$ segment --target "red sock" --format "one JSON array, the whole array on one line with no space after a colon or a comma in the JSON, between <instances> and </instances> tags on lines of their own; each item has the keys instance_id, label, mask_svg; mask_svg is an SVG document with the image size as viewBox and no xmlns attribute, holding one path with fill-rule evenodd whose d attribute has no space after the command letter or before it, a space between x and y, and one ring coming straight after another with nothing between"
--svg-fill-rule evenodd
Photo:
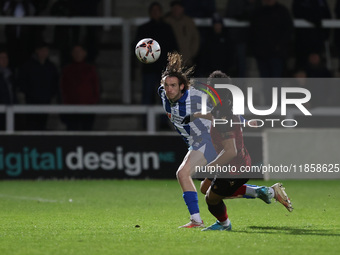
<instances>
[{"instance_id":1,"label":"red sock","mask_svg":"<svg viewBox=\"0 0 340 255\"><path fill-rule=\"evenodd\" d=\"M246 189L247 185L242 185L241 187L236 190L236 192L230 197L233 197L241 195L241 196L245 195L246 191Z\"/></svg>"},{"instance_id":2,"label":"red sock","mask_svg":"<svg viewBox=\"0 0 340 255\"><path fill-rule=\"evenodd\" d=\"M227 220L228 219L227 210L225 205L223 201L222 200L216 205L212 205L208 204L208 208L211 214L217 218L220 222L223 222Z\"/></svg>"}]
</instances>

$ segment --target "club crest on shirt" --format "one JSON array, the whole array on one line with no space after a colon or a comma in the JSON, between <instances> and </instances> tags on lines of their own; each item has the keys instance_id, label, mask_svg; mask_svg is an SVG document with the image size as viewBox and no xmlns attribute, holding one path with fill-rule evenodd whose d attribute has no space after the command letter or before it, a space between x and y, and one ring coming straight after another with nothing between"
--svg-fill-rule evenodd
<instances>
[{"instance_id":1,"label":"club crest on shirt","mask_svg":"<svg viewBox=\"0 0 340 255\"><path fill-rule=\"evenodd\" d=\"M184 118L184 117L171 114L172 113L167 112L166 114L168 118L169 118L171 122L178 124L181 124Z\"/></svg>"}]
</instances>

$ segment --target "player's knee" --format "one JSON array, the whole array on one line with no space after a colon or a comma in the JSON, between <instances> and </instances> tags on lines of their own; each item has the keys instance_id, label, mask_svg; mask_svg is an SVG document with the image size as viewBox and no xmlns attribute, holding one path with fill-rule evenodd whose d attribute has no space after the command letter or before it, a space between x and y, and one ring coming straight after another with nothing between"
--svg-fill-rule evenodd
<instances>
[{"instance_id":1,"label":"player's knee","mask_svg":"<svg viewBox=\"0 0 340 255\"><path fill-rule=\"evenodd\" d=\"M200 192L204 195L206 195L207 189L205 189L205 188L201 186L200 188Z\"/></svg>"},{"instance_id":2,"label":"player's knee","mask_svg":"<svg viewBox=\"0 0 340 255\"><path fill-rule=\"evenodd\" d=\"M205 200L208 205L209 203L210 205L211 201L209 197L209 194L206 194L205 196Z\"/></svg>"},{"instance_id":3,"label":"player's knee","mask_svg":"<svg viewBox=\"0 0 340 255\"><path fill-rule=\"evenodd\" d=\"M176 175L177 180L179 180L181 175L180 170L177 170Z\"/></svg>"},{"instance_id":4,"label":"player's knee","mask_svg":"<svg viewBox=\"0 0 340 255\"><path fill-rule=\"evenodd\" d=\"M207 204L211 205L215 205L219 203L221 200L220 198L215 196L214 193L213 193L209 190L205 196L205 200Z\"/></svg>"},{"instance_id":5,"label":"player's knee","mask_svg":"<svg viewBox=\"0 0 340 255\"><path fill-rule=\"evenodd\" d=\"M202 194L206 195L207 191L209 187L210 186L205 185L205 183L203 180L200 185L200 190Z\"/></svg>"},{"instance_id":6,"label":"player's knee","mask_svg":"<svg viewBox=\"0 0 340 255\"><path fill-rule=\"evenodd\" d=\"M176 174L176 178L179 180L187 178L189 176L185 170L184 168L177 170Z\"/></svg>"}]
</instances>

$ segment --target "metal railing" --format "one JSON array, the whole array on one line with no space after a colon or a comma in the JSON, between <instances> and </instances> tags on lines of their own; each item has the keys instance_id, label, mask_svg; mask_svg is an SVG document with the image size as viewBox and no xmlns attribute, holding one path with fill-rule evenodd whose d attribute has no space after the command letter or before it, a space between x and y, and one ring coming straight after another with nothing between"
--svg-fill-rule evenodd
<instances>
[{"instance_id":1,"label":"metal railing","mask_svg":"<svg viewBox=\"0 0 340 255\"><path fill-rule=\"evenodd\" d=\"M76 25L83 26L81 25L94 26L118 26L122 27L122 80L121 84L122 92L122 100L123 104L131 104L131 60L130 56L133 51L131 47L131 26L138 26L148 21L150 19L143 17L130 19L126 19L119 17L105 17L101 18L87 17L26 17L22 18L8 17L0 17L0 25ZM224 25L231 27L245 27L249 26L249 22L242 22L230 19L223 19ZM340 20L323 20L321 24L323 28L340 28ZM311 28L315 26L313 24L304 20L296 19L294 22L294 26L298 28ZM197 26L211 26L211 19L194 19ZM115 62L115 59L111 60Z\"/></svg>"},{"instance_id":2,"label":"metal railing","mask_svg":"<svg viewBox=\"0 0 340 255\"><path fill-rule=\"evenodd\" d=\"M130 106L126 105L93 105L89 106L83 105L0 105L0 113L5 113L6 125L5 133L9 134L13 134L15 130L15 114L83 114L113 114L142 115L146 115L147 125L147 130L146 130L148 134L156 134L156 120L157 114L164 114L164 109L160 106L131 105Z\"/></svg>"},{"instance_id":3,"label":"metal railing","mask_svg":"<svg viewBox=\"0 0 340 255\"><path fill-rule=\"evenodd\" d=\"M129 106L125 105L95 105L91 106L69 105L0 105L0 113L4 113L6 116L6 134L13 134L15 131L15 114L39 114L43 113L48 114L86 114L90 113L95 114L109 114L116 115L120 114L135 115L146 115L146 134L156 134L156 123L157 115L165 113L162 106L156 106L134 105ZM313 116L331 116L340 117L340 107L318 107L318 108L309 109ZM287 112L286 119L293 119L297 116L303 116L303 114L298 108L287 108ZM281 115L281 109L279 106L273 114L278 116ZM259 110L269 108L267 107L257 107ZM247 109L244 114L252 114Z\"/></svg>"}]
</instances>

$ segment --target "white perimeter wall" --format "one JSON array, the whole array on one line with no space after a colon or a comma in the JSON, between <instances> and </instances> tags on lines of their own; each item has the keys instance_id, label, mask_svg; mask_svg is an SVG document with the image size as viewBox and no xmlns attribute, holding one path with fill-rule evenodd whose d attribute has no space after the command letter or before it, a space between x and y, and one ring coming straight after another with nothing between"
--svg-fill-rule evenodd
<instances>
[{"instance_id":1,"label":"white perimeter wall","mask_svg":"<svg viewBox=\"0 0 340 255\"><path fill-rule=\"evenodd\" d=\"M263 138L263 145L264 165L287 166L292 168L295 164L297 173L273 173L265 174L265 179L340 179L340 172L330 172L335 171L334 164L340 165L340 129L281 129L269 130L270 129L264 131ZM312 164L326 164L323 169L327 173L299 173L300 170L299 165L303 165L307 163L309 167Z\"/></svg>"}]
</instances>

